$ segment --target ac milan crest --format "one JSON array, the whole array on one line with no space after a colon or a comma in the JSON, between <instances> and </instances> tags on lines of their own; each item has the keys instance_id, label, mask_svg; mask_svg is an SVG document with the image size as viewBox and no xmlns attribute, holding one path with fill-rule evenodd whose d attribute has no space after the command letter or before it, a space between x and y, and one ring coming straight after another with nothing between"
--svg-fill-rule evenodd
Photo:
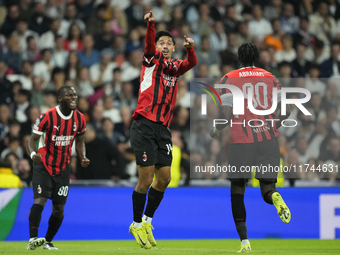
<instances>
[{"instance_id":1,"label":"ac milan crest","mask_svg":"<svg viewBox=\"0 0 340 255\"><path fill-rule=\"evenodd\" d=\"M74 131L78 130L77 129L77 126L75 122L74 121L73 130Z\"/></svg>"},{"instance_id":2,"label":"ac milan crest","mask_svg":"<svg viewBox=\"0 0 340 255\"><path fill-rule=\"evenodd\" d=\"M142 159L145 163L147 160L147 156L145 151L142 157Z\"/></svg>"},{"instance_id":3,"label":"ac milan crest","mask_svg":"<svg viewBox=\"0 0 340 255\"><path fill-rule=\"evenodd\" d=\"M41 194L42 190L43 189L39 186L41 185L38 185L37 192L39 194Z\"/></svg>"}]
</instances>

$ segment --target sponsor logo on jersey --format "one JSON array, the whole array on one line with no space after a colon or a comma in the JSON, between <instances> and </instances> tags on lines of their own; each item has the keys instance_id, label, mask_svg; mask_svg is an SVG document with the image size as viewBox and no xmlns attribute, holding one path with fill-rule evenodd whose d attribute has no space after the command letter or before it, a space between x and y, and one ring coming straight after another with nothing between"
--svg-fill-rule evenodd
<instances>
[{"instance_id":1,"label":"sponsor logo on jersey","mask_svg":"<svg viewBox=\"0 0 340 255\"><path fill-rule=\"evenodd\" d=\"M55 146L66 146L70 145L70 143L72 140L74 136L73 135L67 136L59 136L53 135L52 137L52 141L55 141Z\"/></svg>"}]
</instances>

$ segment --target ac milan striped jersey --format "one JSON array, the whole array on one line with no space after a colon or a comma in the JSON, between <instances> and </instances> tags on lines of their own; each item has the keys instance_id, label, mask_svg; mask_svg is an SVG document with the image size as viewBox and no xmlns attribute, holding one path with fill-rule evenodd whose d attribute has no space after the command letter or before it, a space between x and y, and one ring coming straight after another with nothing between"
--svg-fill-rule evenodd
<instances>
[{"instance_id":1,"label":"ac milan striped jersey","mask_svg":"<svg viewBox=\"0 0 340 255\"><path fill-rule=\"evenodd\" d=\"M143 63L140 78L141 76L141 81L137 106L132 117L136 119L139 114L154 122L160 122L169 127L173 115L173 111L176 101L179 76L183 74L195 66L197 62L196 54L193 47L187 49L187 59L183 60L175 59L168 61L163 57L162 52L156 50L155 37L155 32L154 23L148 23L146 38L145 50L143 58Z\"/></svg>"},{"instance_id":2,"label":"ac milan striped jersey","mask_svg":"<svg viewBox=\"0 0 340 255\"><path fill-rule=\"evenodd\" d=\"M244 98L244 115L232 115L232 121L233 125L230 128L230 143L254 143L272 139L278 136L280 132L276 129L275 120L276 113L275 111L270 115L263 116L254 114L248 109L248 91L251 86L253 90L253 105L256 110L266 110L271 108L272 104L273 93L272 92L274 87L280 90L280 84L276 77L269 72L263 69L255 67L245 67L230 72L221 79L220 84L230 84L238 87L243 92ZM221 100L223 105L233 106L233 97L229 89L220 89ZM277 103L281 101L281 96L279 91Z\"/></svg>"},{"instance_id":3,"label":"ac milan striped jersey","mask_svg":"<svg viewBox=\"0 0 340 255\"><path fill-rule=\"evenodd\" d=\"M76 136L84 133L86 128L86 121L84 115L77 110L72 111L69 116L64 116L60 110L59 106L57 106L40 115L41 116L37 119L33 128L33 133L40 135L39 146L38 153L42 154L42 162L50 175L59 175L66 167L69 164L72 147L73 142Z\"/></svg>"}]
</instances>

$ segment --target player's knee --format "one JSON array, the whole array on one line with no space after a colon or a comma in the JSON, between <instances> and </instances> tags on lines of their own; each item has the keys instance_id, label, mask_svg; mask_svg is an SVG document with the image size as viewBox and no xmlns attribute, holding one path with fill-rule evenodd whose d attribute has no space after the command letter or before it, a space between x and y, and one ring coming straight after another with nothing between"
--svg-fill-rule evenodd
<instances>
[{"instance_id":1,"label":"player's knee","mask_svg":"<svg viewBox=\"0 0 340 255\"><path fill-rule=\"evenodd\" d=\"M161 178L163 179L159 180L160 185L165 188L168 186L171 181L171 176L167 176L169 177Z\"/></svg>"},{"instance_id":2,"label":"player's knee","mask_svg":"<svg viewBox=\"0 0 340 255\"><path fill-rule=\"evenodd\" d=\"M34 204L37 204L43 207L44 208L46 201L47 203L47 198L39 197L41 198L38 198L34 199Z\"/></svg>"},{"instance_id":3,"label":"player's knee","mask_svg":"<svg viewBox=\"0 0 340 255\"><path fill-rule=\"evenodd\" d=\"M64 215L64 205L53 205L53 215L58 218L62 218Z\"/></svg>"},{"instance_id":4,"label":"player's knee","mask_svg":"<svg viewBox=\"0 0 340 255\"><path fill-rule=\"evenodd\" d=\"M153 181L153 176L149 176L151 177L146 177L142 179L139 180L139 185L142 189L143 190L147 191L152 183Z\"/></svg>"}]
</instances>

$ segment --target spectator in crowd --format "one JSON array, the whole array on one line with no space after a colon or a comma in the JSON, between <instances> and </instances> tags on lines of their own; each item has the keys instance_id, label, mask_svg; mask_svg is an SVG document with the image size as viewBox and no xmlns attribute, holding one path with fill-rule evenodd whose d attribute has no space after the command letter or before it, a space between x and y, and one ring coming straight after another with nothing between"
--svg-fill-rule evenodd
<instances>
[{"instance_id":1,"label":"spectator in crowd","mask_svg":"<svg viewBox=\"0 0 340 255\"><path fill-rule=\"evenodd\" d=\"M333 17L329 15L328 4L327 2L321 1L320 0L316 13L310 15L309 19L310 21L309 27L309 31L314 35L326 45L330 45L332 41L335 37L337 32L337 26L335 21Z\"/></svg>"},{"instance_id":2,"label":"spectator in crowd","mask_svg":"<svg viewBox=\"0 0 340 255\"><path fill-rule=\"evenodd\" d=\"M176 6L175 6L172 12L172 16L171 20L168 25L168 29L173 36L176 37L180 36L181 32L181 27L185 24L183 12L182 6L178 5Z\"/></svg>"},{"instance_id":3,"label":"spectator in crowd","mask_svg":"<svg viewBox=\"0 0 340 255\"><path fill-rule=\"evenodd\" d=\"M44 92L44 103L40 108L40 112L45 112L52 108L56 107L57 105L57 99L56 92L54 91L48 91L48 90Z\"/></svg>"},{"instance_id":4,"label":"spectator in crowd","mask_svg":"<svg viewBox=\"0 0 340 255\"><path fill-rule=\"evenodd\" d=\"M55 43L57 36L61 36L63 35L59 32L60 28L60 21L57 17L56 19L53 19L50 26L50 29L41 35L39 41L39 45L41 49L49 48L53 48L55 47Z\"/></svg>"},{"instance_id":5,"label":"spectator in crowd","mask_svg":"<svg viewBox=\"0 0 340 255\"><path fill-rule=\"evenodd\" d=\"M137 27L142 23L144 15L143 14L143 10L142 1L140 0L131 0L131 4L125 11L129 26L130 29L133 29Z\"/></svg>"},{"instance_id":6,"label":"spectator in crowd","mask_svg":"<svg viewBox=\"0 0 340 255\"><path fill-rule=\"evenodd\" d=\"M33 106L37 106L40 107L44 104L43 91L42 81L40 77L36 76L35 75L32 79L32 87L33 89L31 91L31 103Z\"/></svg>"},{"instance_id":7,"label":"spectator in crowd","mask_svg":"<svg viewBox=\"0 0 340 255\"><path fill-rule=\"evenodd\" d=\"M51 76L51 80L46 90L55 91L56 91L60 88L65 84L65 71L62 69L58 67L55 67L52 72Z\"/></svg>"},{"instance_id":8,"label":"spectator in crowd","mask_svg":"<svg viewBox=\"0 0 340 255\"><path fill-rule=\"evenodd\" d=\"M32 62L28 61L23 61L22 64L21 70L21 74L13 74L6 76L12 81L19 81L24 89L31 90L32 88L33 69L33 67Z\"/></svg>"},{"instance_id":9,"label":"spectator in crowd","mask_svg":"<svg viewBox=\"0 0 340 255\"><path fill-rule=\"evenodd\" d=\"M95 48L99 50L100 51L106 48L108 48L112 47L114 36L112 33L111 25L110 21L105 21L103 25L102 31L100 34L96 35L95 44Z\"/></svg>"},{"instance_id":10,"label":"spectator in crowd","mask_svg":"<svg viewBox=\"0 0 340 255\"><path fill-rule=\"evenodd\" d=\"M68 57L69 53L64 49L64 40L62 36L58 35L55 38L55 46L52 50L52 57L53 63L55 67L64 68L67 62Z\"/></svg>"},{"instance_id":11,"label":"spectator in crowd","mask_svg":"<svg viewBox=\"0 0 340 255\"><path fill-rule=\"evenodd\" d=\"M63 20L61 20L60 28L59 31L65 39L68 35L69 34L67 34L72 24L77 24L82 33L84 33L86 28L86 27L83 21L82 20L77 18L77 10L75 5L73 4L67 4L65 10L65 16Z\"/></svg>"},{"instance_id":12,"label":"spectator in crowd","mask_svg":"<svg viewBox=\"0 0 340 255\"><path fill-rule=\"evenodd\" d=\"M228 5L226 9L226 18L221 20L225 21L224 22L224 26L226 34L235 33L237 32L236 29L240 20L239 19L234 5Z\"/></svg>"},{"instance_id":13,"label":"spectator in crowd","mask_svg":"<svg viewBox=\"0 0 340 255\"><path fill-rule=\"evenodd\" d=\"M121 66L122 72L122 78L121 76L122 81L131 81L135 79L138 79L140 75L140 71L142 66L142 52L138 50L136 50L129 53L129 61L127 61Z\"/></svg>"},{"instance_id":14,"label":"spectator in crowd","mask_svg":"<svg viewBox=\"0 0 340 255\"><path fill-rule=\"evenodd\" d=\"M249 27L249 33L254 37L257 42L262 42L265 36L273 33L272 28L269 21L264 18L263 19L263 14L261 5L257 4L256 3L253 7L252 13L253 15L253 19L249 21L248 25Z\"/></svg>"},{"instance_id":15,"label":"spectator in crowd","mask_svg":"<svg viewBox=\"0 0 340 255\"><path fill-rule=\"evenodd\" d=\"M35 32L33 31L28 29L28 24L26 19L21 18L17 20L16 26L16 30L11 34L14 34L18 36L19 38L19 43L21 50L21 51L25 51L27 47L27 39L29 36L33 36L37 41L39 37L39 35Z\"/></svg>"},{"instance_id":16,"label":"spectator in crowd","mask_svg":"<svg viewBox=\"0 0 340 255\"><path fill-rule=\"evenodd\" d=\"M236 35L237 45L241 45L246 42L250 42L253 41L253 36L250 32L249 34L249 27L247 22L245 21L243 21L238 24L237 34Z\"/></svg>"},{"instance_id":17,"label":"spectator in crowd","mask_svg":"<svg viewBox=\"0 0 340 255\"><path fill-rule=\"evenodd\" d=\"M93 37L91 34L87 34L83 37L83 41L84 49L78 53L79 61L81 65L88 68L95 64L99 62L100 58L100 52L96 49L94 49L94 42Z\"/></svg>"},{"instance_id":18,"label":"spectator in crowd","mask_svg":"<svg viewBox=\"0 0 340 255\"><path fill-rule=\"evenodd\" d=\"M118 150L117 147L112 145L108 139L104 139L97 136L95 128L91 124L87 124L86 131L84 135L85 142L86 148L86 153L87 157L91 158L92 164L85 168L81 168L79 160L78 162L76 175L77 179L105 179L112 180L116 177L120 178L124 176L125 163L121 154ZM112 163L115 162L115 164Z\"/></svg>"},{"instance_id":19,"label":"spectator in crowd","mask_svg":"<svg viewBox=\"0 0 340 255\"><path fill-rule=\"evenodd\" d=\"M64 49L67 51L81 51L83 48L82 37L82 33L77 23L72 23L69 27L68 34L67 38L64 41Z\"/></svg>"},{"instance_id":20,"label":"spectator in crowd","mask_svg":"<svg viewBox=\"0 0 340 255\"><path fill-rule=\"evenodd\" d=\"M326 85L321 81L318 79L320 75L320 69L319 65L315 64L310 64L308 71L308 75L306 79L306 89L307 89L312 93L316 92L320 94L322 97L325 93Z\"/></svg>"},{"instance_id":21,"label":"spectator in crowd","mask_svg":"<svg viewBox=\"0 0 340 255\"><path fill-rule=\"evenodd\" d=\"M224 51L220 52L220 56L222 60L222 64L225 65L231 65L236 68L238 66L237 57L237 52L238 48L236 43L237 43L236 35L234 33L230 33L228 36L228 45L226 49ZM220 73L217 77L221 77Z\"/></svg>"},{"instance_id":22,"label":"spectator in crowd","mask_svg":"<svg viewBox=\"0 0 340 255\"><path fill-rule=\"evenodd\" d=\"M177 99L176 104L181 106L185 108L190 108L190 93L188 89L188 85L184 78L180 78L178 84L178 88Z\"/></svg>"},{"instance_id":23,"label":"spectator in crowd","mask_svg":"<svg viewBox=\"0 0 340 255\"><path fill-rule=\"evenodd\" d=\"M128 32L128 24L125 12L123 12L119 6L116 6L112 8L112 16L110 22L112 32L116 35L126 35Z\"/></svg>"},{"instance_id":24,"label":"spectator in crowd","mask_svg":"<svg viewBox=\"0 0 340 255\"><path fill-rule=\"evenodd\" d=\"M6 63L14 72L15 73L19 73L20 71L22 59L21 58L21 51L19 43L19 37L16 35L12 34L8 39L6 44L6 48L0 49L0 58L4 59Z\"/></svg>"},{"instance_id":25,"label":"spectator in crowd","mask_svg":"<svg viewBox=\"0 0 340 255\"><path fill-rule=\"evenodd\" d=\"M1 89L0 98L0 104L7 103L5 104L9 104L11 102L12 98L11 87L11 82L5 77L7 76L6 74L7 68L6 63L2 60L0 58L0 91Z\"/></svg>"},{"instance_id":26,"label":"spectator in crowd","mask_svg":"<svg viewBox=\"0 0 340 255\"><path fill-rule=\"evenodd\" d=\"M220 64L221 66L221 58L217 51L212 49L210 46L210 43L208 37L202 37L200 50L196 53L197 57L197 62L199 63L203 63L207 64L210 68L215 68L215 67L219 68ZM223 57L222 59L225 60L230 60L227 58Z\"/></svg>"},{"instance_id":27,"label":"spectator in crowd","mask_svg":"<svg viewBox=\"0 0 340 255\"><path fill-rule=\"evenodd\" d=\"M62 3L55 0L47 0L46 5L46 7L45 12L46 16L52 19L62 16L64 11L64 7Z\"/></svg>"},{"instance_id":28,"label":"spectator in crowd","mask_svg":"<svg viewBox=\"0 0 340 255\"><path fill-rule=\"evenodd\" d=\"M142 43L140 39L139 33L137 29L135 29L130 31L129 40L126 45L126 51L129 52L136 50L141 50L142 48Z\"/></svg>"},{"instance_id":29,"label":"spectator in crowd","mask_svg":"<svg viewBox=\"0 0 340 255\"><path fill-rule=\"evenodd\" d=\"M40 50L38 46L38 43L36 38L32 36L28 36L27 39L27 46L26 50L22 51L22 55L21 56L22 60L27 60L33 62L39 61L41 58Z\"/></svg>"},{"instance_id":30,"label":"spectator in crowd","mask_svg":"<svg viewBox=\"0 0 340 255\"><path fill-rule=\"evenodd\" d=\"M19 137L10 137L9 140L8 147L4 150L2 152L0 157L1 159L5 159L6 156L10 153L14 153L19 159L23 158L23 151L21 147L20 146L20 141Z\"/></svg>"},{"instance_id":31,"label":"spectator in crowd","mask_svg":"<svg viewBox=\"0 0 340 255\"><path fill-rule=\"evenodd\" d=\"M296 54L297 58L292 62L292 77L296 77L295 78L300 76L305 77L311 63L310 61L306 60L305 55L305 46L302 44L298 44L296 47Z\"/></svg>"},{"instance_id":32,"label":"spectator in crowd","mask_svg":"<svg viewBox=\"0 0 340 255\"><path fill-rule=\"evenodd\" d=\"M111 96L104 96L103 100L103 104L104 108L103 117L110 118L113 123L120 123L122 120L120 114L119 109L115 107L114 100Z\"/></svg>"},{"instance_id":33,"label":"spectator in crowd","mask_svg":"<svg viewBox=\"0 0 340 255\"><path fill-rule=\"evenodd\" d=\"M125 140L124 136L118 132L114 131L115 124L114 124L110 118L104 118L102 121L102 132L100 136L104 139L108 139L111 143L113 146L117 146L118 143Z\"/></svg>"},{"instance_id":34,"label":"spectator in crowd","mask_svg":"<svg viewBox=\"0 0 340 255\"><path fill-rule=\"evenodd\" d=\"M103 106L98 104L94 106L92 110L91 123L95 129L97 133L101 132L102 128L102 121L104 117L104 110L105 110Z\"/></svg>"},{"instance_id":35,"label":"spectator in crowd","mask_svg":"<svg viewBox=\"0 0 340 255\"><path fill-rule=\"evenodd\" d=\"M115 124L115 131L120 133L125 137L125 141L128 141L130 138L130 130L132 122L131 112L129 108L127 107L123 107L120 109L120 113L121 121L122 122Z\"/></svg>"},{"instance_id":36,"label":"spectator in crowd","mask_svg":"<svg viewBox=\"0 0 340 255\"><path fill-rule=\"evenodd\" d=\"M280 19L276 18L278 19L273 19L271 22L273 33L271 34L266 35L264 41L266 45L274 47L276 51L278 51L282 50L283 46L282 45L282 39L281 24Z\"/></svg>"},{"instance_id":37,"label":"spectator in crowd","mask_svg":"<svg viewBox=\"0 0 340 255\"><path fill-rule=\"evenodd\" d=\"M278 64L279 63L283 61L292 62L296 57L296 53L294 47L293 49L293 44L292 37L288 35L285 35L282 39L282 44L283 46L282 50L279 51L275 53L275 58Z\"/></svg>"},{"instance_id":38,"label":"spectator in crowd","mask_svg":"<svg viewBox=\"0 0 340 255\"><path fill-rule=\"evenodd\" d=\"M113 97L113 98L117 98L119 95L120 94L123 83L122 80L122 72L121 68L117 67L115 68L114 68L112 72L112 76L113 76L111 84L108 84L106 87L106 95L109 95ZM138 89L139 91L139 86Z\"/></svg>"},{"instance_id":39,"label":"spectator in crowd","mask_svg":"<svg viewBox=\"0 0 340 255\"><path fill-rule=\"evenodd\" d=\"M49 18L44 14L45 10L45 7L43 3L41 2L35 2L33 5L33 11L32 15L29 20L29 29L41 35L49 30L52 20Z\"/></svg>"},{"instance_id":40,"label":"spectator in crowd","mask_svg":"<svg viewBox=\"0 0 340 255\"><path fill-rule=\"evenodd\" d=\"M78 86L79 84L80 93L79 91L79 96L83 97L87 97L93 94L94 94L94 90L92 86L92 84L89 73L89 69L86 67L81 67L79 75Z\"/></svg>"},{"instance_id":41,"label":"spectator in crowd","mask_svg":"<svg viewBox=\"0 0 340 255\"><path fill-rule=\"evenodd\" d=\"M80 19L86 23L87 21L91 16L93 12L93 8L94 2L92 1L88 2L85 0L77 0L75 3L77 10L77 12L76 17Z\"/></svg>"},{"instance_id":42,"label":"spectator in crowd","mask_svg":"<svg viewBox=\"0 0 340 255\"><path fill-rule=\"evenodd\" d=\"M268 20L272 20L280 17L281 16L282 8L282 1L280 0L270 0L270 2L269 4L265 6L264 11L264 17Z\"/></svg>"},{"instance_id":43,"label":"spectator in crowd","mask_svg":"<svg viewBox=\"0 0 340 255\"><path fill-rule=\"evenodd\" d=\"M23 186L21 182L19 177L13 173L13 170L11 169L11 165L9 160L5 160L3 159L1 160L0 161L0 188L22 188Z\"/></svg>"},{"instance_id":44,"label":"spectator in crowd","mask_svg":"<svg viewBox=\"0 0 340 255\"><path fill-rule=\"evenodd\" d=\"M120 108L124 106L124 107L128 107L132 113L136 109L137 105L137 99L134 95L134 89L132 84L128 82L125 82L122 87L122 89L120 94L118 97L119 104Z\"/></svg>"},{"instance_id":45,"label":"spectator in crowd","mask_svg":"<svg viewBox=\"0 0 340 255\"><path fill-rule=\"evenodd\" d=\"M9 120L10 114L8 106L5 104L1 104L0 107L0 140L1 142L8 133L9 131ZM0 150L1 152L1 147Z\"/></svg>"},{"instance_id":46,"label":"spectator in crowd","mask_svg":"<svg viewBox=\"0 0 340 255\"><path fill-rule=\"evenodd\" d=\"M191 24L191 26L194 32L198 35L202 37L203 36L208 36L210 35L212 31L211 28L213 24L213 21L211 17L210 19L209 13L210 15L210 10L208 4L203 2L199 6L199 13L200 17L198 21L194 23ZM218 31L219 32L214 31L219 35L219 34L223 34L226 32ZM222 26L223 28L223 23L217 26L219 30Z\"/></svg>"},{"instance_id":47,"label":"spectator in crowd","mask_svg":"<svg viewBox=\"0 0 340 255\"><path fill-rule=\"evenodd\" d=\"M281 75L279 71L275 68L276 66L277 65L273 62L271 60L269 52L267 50L263 50L261 53L259 63L261 67L262 68L270 72L277 77L281 77Z\"/></svg>"},{"instance_id":48,"label":"spectator in crowd","mask_svg":"<svg viewBox=\"0 0 340 255\"><path fill-rule=\"evenodd\" d=\"M94 37L102 33L102 31L104 24L106 20L105 17L106 9L106 5L104 4L99 4L96 8L96 10L95 15L90 18L87 23L87 33L92 34Z\"/></svg>"},{"instance_id":49,"label":"spectator in crowd","mask_svg":"<svg viewBox=\"0 0 340 255\"><path fill-rule=\"evenodd\" d=\"M101 51L101 59L99 63L95 64L90 67L90 75L95 87L103 85L112 81L112 70L117 66L116 63L110 61L113 56L113 51L109 49L105 49Z\"/></svg>"},{"instance_id":50,"label":"spectator in crowd","mask_svg":"<svg viewBox=\"0 0 340 255\"><path fill-rule=\"evenodd\" d=\"M7 37L16 29L16 24L18 21L20 17L20 14L19 7L17 4L13 4L8 7L7 17L1 27L0 32L2 34Z\"/></svg>"},{"instance_id":51,"label":"spectator in crowd","mask_svg":"<svg viewBox=\"0 0 340 255\"><path fill-rule=\"evenodd\" d=\"M23 187L32 187L32 184L33 172L31 168L31 166L28 160L26 159L20 159L17 168L19 172L19 174L18 175L23 185Z\"/></svg>"},{"instance_id":52,"label":"spectator in crowd","mask_svg":"<svg viewBox=\"0 0 340 255\"><path fill-rule=\"evenodd\" d=\"M54 62L53 64L51 49L43 49L41 53L42 57L42 59L34 64L34 67L33 74L37 76L41 77L44 83L47 84L49 83L51 77L51 73L54 67Z\"/></svg>"},{"instance_id":53,"label":"spectator in crowd","mask_svg":"<svg viewBox=\"0 0 340 255\"><path fill-rule=\"evenodd\" d=\"M340 76L340 63L339 59L340 49L340 44L338 43L333 43L331 47L331 54L330 58L321 64L321 78L327 78L334 77L339 78Z\"/></svg>"},{"instance_id":54,"label":"spectator in crowd","mask_svg":"<svg viewBox=\"0 0 340 255\"><path fill-rule=\"evenodd\" d=\"M71 51L68 56L67 63L65 67L65 71L66 79L67 80L75 81L79 76L81 66L79 62L78 55L77 51Z\"/></svg>"},{"instance_id":55,"label":"spectator in crowd","mask_svg":"<svg viewBox=\"0 0 340 255\"><path fill-rule=\"evenodd\" d=\"M22 124L28 122L28 116L31 105L30 104L30 100L31 96L30 91L24 89L20 89L17 95L14 96L14 102L11 106L12 119L13 118L14 118L20 122Z\"/></svg>"},{"instance_id":56,"label":"spectator in crowd","mask_svg":"<svg viewBox=\"0 0 340 255\"><path fill-rule=\"evenodd\" d=\"M294 13L294 8L292 4L290 3L285 3L283 7L283 10L282 15L280 20L282 25L282 32L286 34L292 34L296 33L299 28L299 19Z\"/></svg>"}]
</instances>

